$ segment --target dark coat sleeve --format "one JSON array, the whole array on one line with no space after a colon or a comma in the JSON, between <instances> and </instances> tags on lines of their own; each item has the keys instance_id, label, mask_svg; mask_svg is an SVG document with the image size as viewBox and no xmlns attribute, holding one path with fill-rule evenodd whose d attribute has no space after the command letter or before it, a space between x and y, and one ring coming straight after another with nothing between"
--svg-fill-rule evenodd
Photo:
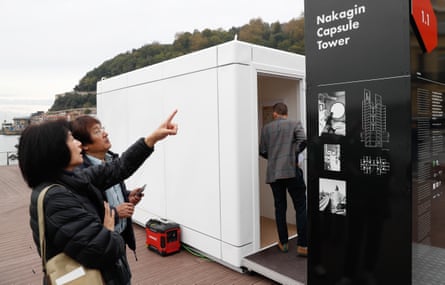
<instances>
[{"instance_id":1,"label":"dark coat sleeve","mask_svg":"<svg viewBox=\"0 0 445 285\"><path fill-rule=\"evenodd\" d=\"M83 172L81 175L86 177L94 185L101 190L105 190L114 185L124 180L133 174L153 152L155 150L146 145L143 138L142 138L137 141L124 152L122 154L119 158L101 165L96 165L86 168L78 170Z\"/></svg>"},{"instance_id":2,"label":"dark coat sleeve","mask_svg":"<svg viewBox=\"0 0 445 285\"><path fill-rule=\"evenodd\" d=\"M297 154L298 154L303 151L304 151L307 145L307 140L305 132L301 122L297 122L296 127L294 132L295 140L297 147Z\"/></svg>"},{"instance_id":3,"label":"dark coat sleeve","mask_svg":"<svg viewBox=\"0 0 445 285\"><path fill-rule=\"evenodd\" d=\"M268 139L268 135L266 129L268 127L264 127L261 132L260 142L259 147L259 155L264 158L267 159L268 159L268 144L267 146Z\"/></svg>"}]
</instances>

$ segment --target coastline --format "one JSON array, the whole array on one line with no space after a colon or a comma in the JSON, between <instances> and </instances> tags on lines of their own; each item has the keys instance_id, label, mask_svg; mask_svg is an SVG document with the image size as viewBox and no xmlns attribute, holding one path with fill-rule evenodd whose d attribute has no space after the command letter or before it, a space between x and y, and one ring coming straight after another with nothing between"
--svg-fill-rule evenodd
<instances>
[{"instance_id":1,"label":"coastline","mask_svg":"<svg viewBox=\"0 0 445 285\"><path fill-rule=\"evenodd\" d=\"M0 130L0 135L21 135L21 132L23 131L15 130Z\"/></svg>"}]
</instances>

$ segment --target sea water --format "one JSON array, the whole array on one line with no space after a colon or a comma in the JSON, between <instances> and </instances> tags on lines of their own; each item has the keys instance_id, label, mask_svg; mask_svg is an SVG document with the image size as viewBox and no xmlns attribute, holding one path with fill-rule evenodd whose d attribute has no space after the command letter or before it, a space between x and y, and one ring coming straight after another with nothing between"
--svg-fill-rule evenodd
<instances>
[{"instance_id":1,"label":"sea water","mask_svg":"<svg viewBox=\"0 0 445 285\"><path fill-rule=\"evenodd\" d=\"M0 165L8 165L8 159L6 158L12 154L17 154L17 150L16 145L18 144L20 135L0 135ZM13 160L14 159L9 159L9 165L17 164L18 163L17 159Z\"/></svg>"}]
</instances>

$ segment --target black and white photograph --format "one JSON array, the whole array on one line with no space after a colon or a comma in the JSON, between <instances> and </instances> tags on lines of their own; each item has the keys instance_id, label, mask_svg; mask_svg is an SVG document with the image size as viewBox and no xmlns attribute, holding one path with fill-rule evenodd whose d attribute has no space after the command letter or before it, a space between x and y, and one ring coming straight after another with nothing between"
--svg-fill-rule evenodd
<instances>
[{"instance_id":1,"label":"black and white photograph","mask_svg":"<svg viewBox=\"0 0 445 285\"><path fill-rule=\"evenodd\" d=\"M329 93L326 92L318 94L318 99L319 125L319 135L337 135L346 136L346 127L345 104L345 91L338 91Z\"/></svg>"},{"instance_id":2,"label":"black and white photograph","mask_svg":"<svg viewBox=\"0 0 445 285\"><path fill-rule=\"evenodd\" d=\"M341 164L340 160L341 156L340 150L341 152L340 144L325 144L324 147L324 169L328 171L337 171L337 172L341 171Z\"/></svg>"},{"instance_id":3,"label":"black and white photograph","mask_svg":"<svg viewBox=\"0 0 445 285\"><path fill-rule=\"evenodd\" d=\"M319 207L320 211L327 211L333 214L346 215L346 181L330 179L320 178L319 181Z\"/></svg>"}]
</instances>

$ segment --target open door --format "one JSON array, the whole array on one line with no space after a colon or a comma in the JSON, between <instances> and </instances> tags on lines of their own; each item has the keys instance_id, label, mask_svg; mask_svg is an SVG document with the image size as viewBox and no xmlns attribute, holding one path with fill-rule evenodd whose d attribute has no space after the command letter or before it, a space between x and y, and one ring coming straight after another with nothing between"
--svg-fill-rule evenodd
<instances>
[{"instance_id":1,"label":"open door","mask_svg":"<svg viewBox=\"0 0 445 285\"><path fill-rule=\"evenodd\" d=\"M267 161L259 156L259 176L259 211L258 215L260 247L257 252L244 258L242 262L247 269L263 275L282 284L302 284L306 283L307 268L307 258L297 257L296 244L296 228L295 211L293 205L288 195L287 219L290 238L289 243L289 253L282 253L277 247L278 236L276 229L274 211L274 202L272 192L269 185L265 183ZM304 104L301 104L300 91L301 80L293 78L284 77L267 74L258 74L257 79L258 101L258 139L260 136L262 127L272 120L272 106L278 102L284 102L288 107L288 115L290 119L303 121L304 113ZM304 158L300 163L305 164Z\"/></svg>"}]
</instances>

